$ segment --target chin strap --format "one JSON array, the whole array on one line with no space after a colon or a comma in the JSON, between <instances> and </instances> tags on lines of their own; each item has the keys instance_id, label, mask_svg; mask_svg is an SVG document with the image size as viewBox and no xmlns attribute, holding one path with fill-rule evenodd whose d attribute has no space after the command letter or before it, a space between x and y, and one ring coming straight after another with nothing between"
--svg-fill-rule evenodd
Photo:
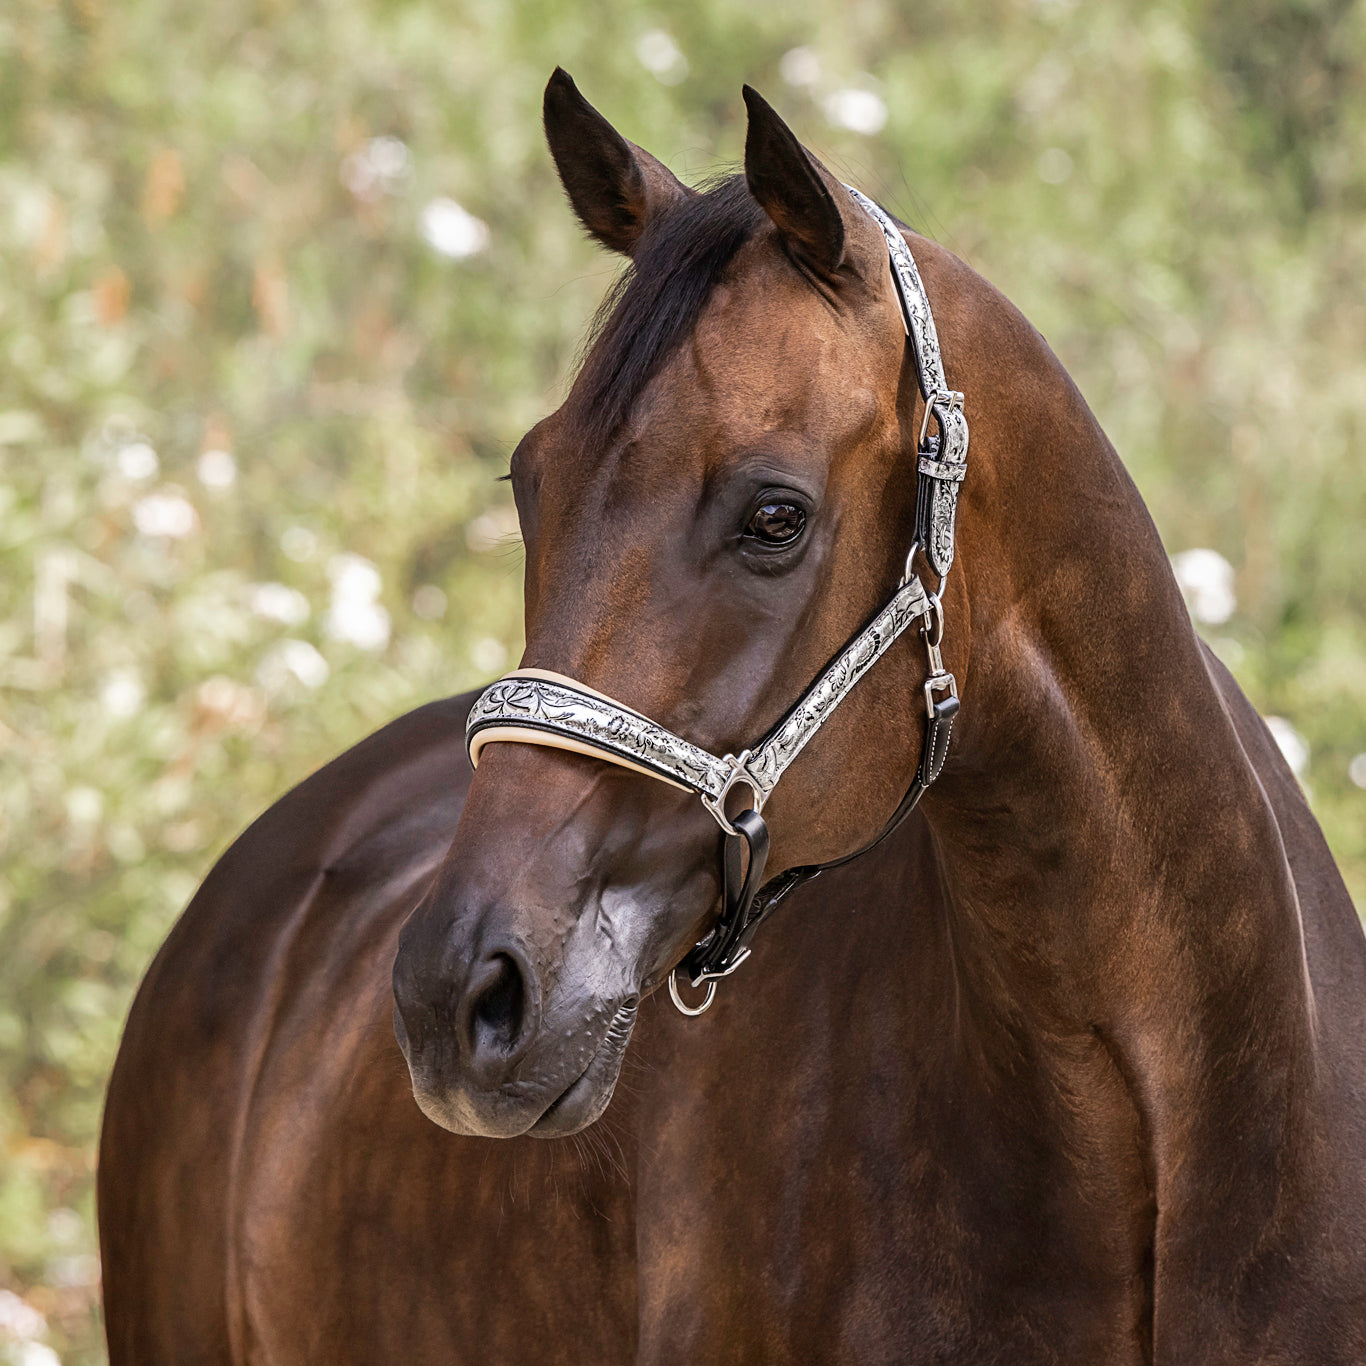
<instances>
[{"instance_id":1,"label":"chin strap","mask_svg":"<svg viewBox=\"0 0 1366 1366\"><path fill-rule=\"evenodd\" d=\"M517 670L496 681L477 698L466 723L467 750L476 768L483 746L498 741L532 743L589 755L695 793L721 828L723 893L721 917L668 978L674 1005L686 1015L699 1015L713 1003L717 983L749 957L751 941L760 925L794 888L825 870L854 860L891 835L942 771L959 702L955 680L942 663L943 609L940 595L953 558L956 499L966 468L968 435L961 394L947 388L931 307L909 248L891 218L857 190L845 188L881 227L925 406L917 453L916 531L897 590L877 615L841 650L780 722L753 749L717 757L613 699L563 675L536 669ZM838 706L902 633L919 621L929 669L923 688L927 722L921 758L912 784L879 836L855 852L827 863L798 866L764 883L770 835L760 812L783 773ZM919 550L939 579L939 593L928 594L911 566ZM676 981L679 970L706 993L699 1005L689 1006L681 999ZM738 785L750 789L751 806L732 817L725 812L728 795ZM929 434L931 415L938 430Z\"/></svg>"}]
</instances>

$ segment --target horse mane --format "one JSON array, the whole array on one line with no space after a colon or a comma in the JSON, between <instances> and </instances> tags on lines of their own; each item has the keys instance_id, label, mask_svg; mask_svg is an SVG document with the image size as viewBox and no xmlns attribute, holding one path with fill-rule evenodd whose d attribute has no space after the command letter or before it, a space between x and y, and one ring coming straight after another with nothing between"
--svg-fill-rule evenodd
<instances>
[{"instance_id":1,"label":"horse mane","mask_svg":"<svg viewBox=\"0 0 1366 1366\"><path fill-rule=\"evenodd\" d=\"M735 254L765 220L764 210L752 196L743 175L725 175L680 202L644 233L631 265L615 282L596 314L585 345L587 355L574 386L576 403L585 421L585 449L601 450L616 433L642 390L677 346L693 331L706 302Z\"/></svg>"}]
</instances>

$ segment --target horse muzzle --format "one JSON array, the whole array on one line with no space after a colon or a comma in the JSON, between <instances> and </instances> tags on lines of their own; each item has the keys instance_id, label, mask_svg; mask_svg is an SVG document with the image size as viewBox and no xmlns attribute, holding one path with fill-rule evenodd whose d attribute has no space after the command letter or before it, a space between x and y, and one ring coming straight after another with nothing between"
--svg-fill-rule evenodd
<instances>
[{"instance_id":1,"label":"horse muzzle","mask_svg":"<svg viewBox=\"0 0 1366 1366\"><path fill-rule=\"evenodd\" d=\"M416 931L411 937L406 930L394 968L395 1032L408 1065L416 1101L428 1118L455 1133L506 1138L526 1133L549 1137L573 1132L597 1120L611 1098L637 1014L639 994L629 989L604 994L590 989L586 978L602 973L572 972L572 962L564 963L553 992L547 992L533 954L513 939L494 940L470 956L462 970L433 964Z\"/></svg>"}]
</instances>

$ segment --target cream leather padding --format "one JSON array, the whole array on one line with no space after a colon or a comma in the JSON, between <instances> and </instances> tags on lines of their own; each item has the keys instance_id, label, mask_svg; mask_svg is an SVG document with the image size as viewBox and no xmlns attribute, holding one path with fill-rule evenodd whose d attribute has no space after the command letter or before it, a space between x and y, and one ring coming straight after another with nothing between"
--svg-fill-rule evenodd
<instances>
[{"instance_id":1,"label":"cream leather padding","mask_svg":"<svg viewBox=\"0 0 1366 1366\"><path fill-rule=\"evenodd\" d=\"M563 750L602 760L662 782L681 791L691 791L687 787L653 770L630 761L610 751L598 748L562 734L523 726L491 726L477 733L469 742L469 753L472 765L477 768L480 753L487 744L499 742L518 742ZM596 697L618 709L647 720L643 714L611 697L564 675L548 670L528 668L511 671L504 678L527 677L555 683Z\"/></svg>"}]
</instances>

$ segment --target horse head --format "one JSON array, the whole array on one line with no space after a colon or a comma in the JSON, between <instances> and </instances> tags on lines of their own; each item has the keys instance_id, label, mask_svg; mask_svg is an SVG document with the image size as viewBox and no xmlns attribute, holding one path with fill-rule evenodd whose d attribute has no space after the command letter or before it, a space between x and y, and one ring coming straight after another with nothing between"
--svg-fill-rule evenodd
<instances>
[{"instance_id":1,"label":"horse head","mask_svg":"<svg viewBox=\"0 0 1366 1366\"><path fill-rule=\"evenodd\" d=\"M545 132L569 200L590 235L632 261L565 403L519 442L510 470L525 548L526 669L561 675L617 700L713 754L739 751L779 720L899 582L915 512L919 392L882 229L751 89L744 173L694 191L613 129L559 70L545 91ZM485 746L452 847L428 893L405 925L395 966L396 1026L423 1112L452 1131L496 1136L569 1134L596 1120L611 1097L641 998L658 987L716 919L722 891L715 822L691 795L585 754L521 743ZM773 831L769 874L848 855L882 830L918 767L924 733L925 654L909 631L805 747L764 811Z\"/></svg>"}]
</instances>

